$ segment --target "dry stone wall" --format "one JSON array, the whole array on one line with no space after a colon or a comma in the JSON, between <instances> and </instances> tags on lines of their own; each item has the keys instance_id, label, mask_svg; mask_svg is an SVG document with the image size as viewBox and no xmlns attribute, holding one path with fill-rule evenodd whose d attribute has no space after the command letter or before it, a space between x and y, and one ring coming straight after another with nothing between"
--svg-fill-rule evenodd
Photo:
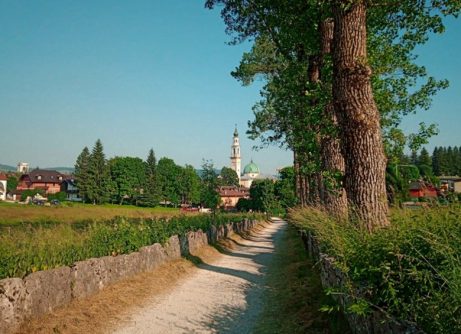
<instances>
[{"instance_id":1,"label":"dry stone wall","mask_svg":"<svg viewBox=\"0 0 461 334\"><path fill-rule=\"evenodd\" d=\"M344 312L353 333L358 334L423 334L424 332L409 323L395 320L386 315L384 312L374 311L367 316L359 316L352 313ZM311 257L317 259L320 266L320 275L323 288L331 288L341 291L345 286L350 286L350 282L346 275L335 265L335 259L325 254L320 252L319 246L318 242L313 234L307 231L302 231L301 234L305 247ZM351 302L350 297L343 294L336 294L332 296L341 306L344 311ZM360 296L360 290L356 289L355 295Z\"/></svg>"},{"instance_id":2,"label":"dry stone wall","mask_svg":"<svg viewBox=\"0 0 461 334\"><path fill-rule=\"evenodd\" d=\"M164 246L159 244L143 247L137 252L122 255L88 259L74 263L71 267L64 267L32 273L24 278L9 278L0 280L0 334L8 334L16 332L25 320L48 313L61 306L68 304L74 299L81 299L89 296L116 282L143 272L151 271L165 263L196 252L205 245L214 243L236 232L243 232L255 226L259 222L245 220L238 223L230 223L218 227L212 226L207 232L201 230L187 233L184 237L172 236Z\"/></svg>"}]
</instances>

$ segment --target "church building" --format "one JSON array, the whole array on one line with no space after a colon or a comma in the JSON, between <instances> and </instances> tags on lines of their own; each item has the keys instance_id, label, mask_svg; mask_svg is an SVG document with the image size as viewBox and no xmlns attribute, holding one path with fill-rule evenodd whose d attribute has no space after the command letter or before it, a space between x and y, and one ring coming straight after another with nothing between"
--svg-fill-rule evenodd
<instances>
[{"instance_id":1,"label":"church building","mask_svg":"<svg viewBox=\"0 0 461 334\"><path fill-rule=\"evenodd\" d=\"M237 128L236 127L233 136L233 142L231 148L231 167L236 173L239 179L239 185L246 188L250 188L253 181L254 180L260 177L260 172L258 166L251 159L251 162L245 166L243 170L243 175L241 169L241 155L239 139Z\"/></svg>"}]
</instances>

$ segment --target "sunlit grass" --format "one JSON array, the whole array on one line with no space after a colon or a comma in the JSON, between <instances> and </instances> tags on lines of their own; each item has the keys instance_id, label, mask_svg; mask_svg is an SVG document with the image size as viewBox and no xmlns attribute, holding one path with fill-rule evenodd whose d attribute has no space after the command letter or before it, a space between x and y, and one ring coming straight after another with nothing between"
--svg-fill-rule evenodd
<instances>
[{"instance_id":1,"label":"sunlit grass","mask_svg":"<svg viewBox=\"0 0 461 334\"><path fill-rule=\"evenodd\" d=\"M13 225L24 222L30 222L51 221L72 223L77 221L90 220L94 221L111 219L117 216L121 216L131 218L140 218L169 217L175 216L180 214L180 209L159 207L153 208L146 208L127 205L122 206L112 204L96 205L76 203L64 204L57 206L52 206L48 207L44 206L26 205L21 204L0 202L0 225Z\"/></svg>"},{"instance_id":2,"label":"sunlit grass","mask_svg":"<svg viewBox=\"0 0 461 334\"><path fill-rule=\"evenodd\" d=\"M394 318L413 322L429 333L461 333L461 208L457 206L415 210L403 209L392 209L391 214L391 226L377 230L371 234L350 222L338 223L324 212L314 209L302 209L291 211L290 220L299 228L313 232L319 242L322 251L336 259L336 264L348 277L351 281L363 291L367 291L366 301L370 310L377 309L383 310ZM352 288L348 293L359 299Z\"/></svg>"}]
</instances>

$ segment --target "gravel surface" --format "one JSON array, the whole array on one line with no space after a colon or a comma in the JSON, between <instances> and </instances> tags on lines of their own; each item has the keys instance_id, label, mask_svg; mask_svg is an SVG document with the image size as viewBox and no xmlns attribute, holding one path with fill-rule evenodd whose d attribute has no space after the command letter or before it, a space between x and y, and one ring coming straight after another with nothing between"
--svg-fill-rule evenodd
<instances>
[{"instance_id":1,"label":"gravel surface","mask_svg":"<svg viewBox=\"0 0 461 334\"><path fill-rule=\"evenodd\" d=\"M234 238L232 249L226 249L222 254L212 261L201 263L198 270L168 293L153 297L141 308L135 309L122 320L117 329L113 333L121 334L134 333L138 334L147 333L251 333L253 325L261 311L267 268L273 256L274 245L281 236L286 226L285 222L275 219L273 223L254 231L248 236L244 238Z\"/></svg>"}]
</instances>

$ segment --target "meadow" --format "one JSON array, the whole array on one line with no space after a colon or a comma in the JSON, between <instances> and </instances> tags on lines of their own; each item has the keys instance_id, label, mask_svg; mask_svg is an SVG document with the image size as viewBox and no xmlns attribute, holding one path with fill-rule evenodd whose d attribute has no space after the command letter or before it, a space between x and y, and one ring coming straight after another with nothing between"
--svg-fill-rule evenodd
<instances>
[{"instance_id":1,"label":"meadow","mask_svg":"<svg viewBox=\"0 0 461 334\"><path fill-rule=\"evenodd\" d=\"M180 214L179 209L146 209L112 206L86 206L79 205L72 207L22 207L2 205L1 209L11 215L6 219L2 217L4 225L0 225L0 279L10 277L23 277L30 273L41 270L45 270L72 264L79 261L94 257L111 256L130 253L138 250L142 247L156 243L165 243L172 235L183 235L190 231L201 229L205 231L212 225L218 226L231 222L239 222L246 218L255 219L265 219L262 215L216 214ZM27 212L27 216L20 215Z\"/></svg>"},{"instance_id":2,"label":"meadow","mask_svg":"<svg viewBox=\"0 0 461 334\"><path fill-rule=\"evenodd\" d=\"M126 205L118 205L112 204L98 205L75 203L64 203L60 205L47 207L47 206L28 205L0 202L0 226L10 226L25 223L45 222L48 221L72 223L87 220L91 220L95 221L102 220L108 220L120 216L131 218L158 218L163 217L163 218L175 216L180 214L180 209L159 207L153 208L148 208Z\"/></svg>"}]
</instances>

